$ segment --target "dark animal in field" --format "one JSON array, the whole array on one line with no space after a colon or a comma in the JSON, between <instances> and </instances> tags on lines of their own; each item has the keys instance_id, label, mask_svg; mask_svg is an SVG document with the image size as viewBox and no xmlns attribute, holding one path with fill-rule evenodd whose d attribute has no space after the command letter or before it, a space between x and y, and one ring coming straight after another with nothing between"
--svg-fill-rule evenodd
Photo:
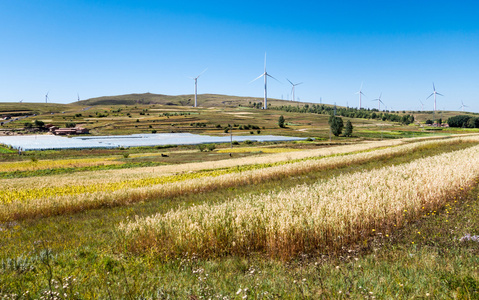
<instances>
[{"instance_id":1,"label":"dark animal in field","mask_svg":"<svg viewBox=\"0 0 479 300\"><path fill-rule=\"evenodd\" d=\"M169 157L169 155L165 154L161 154L161 157Z\"/></svg>"}]
</instances>

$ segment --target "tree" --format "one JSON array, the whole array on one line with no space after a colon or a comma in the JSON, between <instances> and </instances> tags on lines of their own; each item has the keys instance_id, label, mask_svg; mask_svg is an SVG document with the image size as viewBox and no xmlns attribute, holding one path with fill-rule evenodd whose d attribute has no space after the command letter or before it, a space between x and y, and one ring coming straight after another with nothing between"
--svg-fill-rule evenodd
<instances>
[{"instance_id":1,"label":"tree","mask_svg":"<svg viewBox=\"0 0 479 300\"><path fill-rule=\"evenodd\" d=\"M352 136L353 130L353 126L349 119L346 123L345 128L344 136L348 136L348 137Z\"/></svg>"},{"instance_id":2,"label":"tree","mask_svg":"<svg viewBox=\"0 0 479 300\"><path fill-rule=\"evenodd\" d=\"M76 127L76 123L72 122L66 122L65 127L68 128L72 128Z\"/></svg>"},{"instance_id":3,"label":"tree","mask_svg":"<svg viewBox=\"0 0 479 300\"><path fill-rule=\"evenodd\" d=\"M34 127L33 126L33 124L32 123L27 121L27 122L24 123L24 128L27 129Z\"/></svg>"},{"instance_id":4,"label":"tree","mask_svg":"<svg viewBox=\"0 0 479 300\"><path fill-rule=\"evenodd\" d=\"M35 126L39 128L43 128L44 126L44 122L40 120L35 120L34 122Z\"/></svg>"},{"instance_id":5,"label":"tree","mask_svg":"<svg viewBox=\"0 0 479 300\"><path fill-rule=\"evenodd\" d=\"M342 118L331 115L328 120L328 125L329 123L331 131L335 136L339 136L342 132L342 130L344 126Z\"/></svg>"},{"instance_id":6,"label":"tree","mask_svg":"<svg viewBox=\"0 0 479 300\"><path fill-rule=\"evenodd\" d=\"M285 120L283 116L284 115L281 115L278 120L278 125L280 128L284 128L285 126Z\"/></svg>"}]
</instances>

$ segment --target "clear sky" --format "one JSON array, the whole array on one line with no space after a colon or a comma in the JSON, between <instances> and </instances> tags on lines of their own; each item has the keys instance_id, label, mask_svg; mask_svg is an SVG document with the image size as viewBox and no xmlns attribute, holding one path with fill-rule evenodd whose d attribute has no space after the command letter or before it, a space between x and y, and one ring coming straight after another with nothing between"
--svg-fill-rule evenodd
<instances>
[{"instance_id":1,"label":"clear sky","mask_svg":"<svg viewBox=\"0 0 479 300\"><path fill-rule=\"evenodd\" d=\"M358 96L354 94L363 82L363 107L376 108L378 103L371 101L380 95L389 110L420 110L422 101L425 110L433 110L433 98L427 99L434 83L438 92L444 95L437 98L437 110L460 110L462 100L469 111L479 112L479 1L389 1L248 1L61 0L0 0L0 102L43 102L48 91L50 102L67 103L75 101L78 93L81 99L130 93L193 94L194 87L193 77L208 69L198 80L198 92L263 97L262 80L249 83L263 72L264 56L267 52L267 71L281 82L269 80L268 95L275 98L291 99L291 87L286 78L294 82L305 82L296 88L296 97L303 101L358 106Z\"/></svg>"}]
</instances>

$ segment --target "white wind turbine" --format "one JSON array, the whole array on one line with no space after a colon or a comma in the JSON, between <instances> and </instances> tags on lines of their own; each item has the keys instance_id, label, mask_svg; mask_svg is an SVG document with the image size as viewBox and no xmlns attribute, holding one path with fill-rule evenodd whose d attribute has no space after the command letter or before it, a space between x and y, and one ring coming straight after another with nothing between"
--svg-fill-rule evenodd
<instances>
[{"instance_id":1,"label":"white wind turbine","mask_svg":"<svg viewBox=\"0 0 479 300\"><path fill-rule=\"evenodd\" d=\"M466 107L470 107L466 105L465 105L461 99L461 104L462 104L460 108L461 108L464 113L464 108Z\"/></svg>"},{"instance_id":2,"label":"white wind turbine","mask_svg":"<svg viewBox=\"0 0 479 300\"><path fill-rule=\"evenodd\" d=\"M259 76L250 82L250 83L253 82L262 77L264 77L264 105L263 109L267 109L267 77L270 77L274 79L279 82L278 80L266 72L266 54L265 52L264 69L264 73Z\"/></svg>"},{"instance_id":3,"label":"white wind turbine","mask_svg":"<svg viewBox=\"0 0 479 300\"><path fill-rule=\"evenodd\" d=\"M358 92L357 92L354 94L359 94L359 109L361 109L361 95L362 95L366 96L365 95L362 91L362 89L363 83L362 83Z\"/></svg>"},{"instance_id":4,"label":"white wind turbine","mask_svg":"<svg viewBox=\"0 0 479 300\"><path fill-rule=\"evenodd\" d=\"M380 111L380 104L383 103L383 104L385 103L381 100L382 92L379 97L379 98L372 100L373 101L378 101L378 111Z\"/></svg>"},{"instance_id":5,"label":"white wind turbine","mask_svg":"<svg viewBox=\"0 0 479 300\"><path fill-rule=\"evenodd\" d=\"M197 77L189 77L189 78L194 80L195 84L195 92L194 103L194 107L197 107L197 80L207 69L207 68L201 72Z\"/></svg>"},{"instance_id":6,"label":"white wind turbine","mask_svg":"<svg viewBox=\"0 0 479 300\"><path fill-rule=\"evenodd\" d=\"M48 96L49 92L47 92L47 94L45 96L45 103L48 103Z\"/></svg>"},{"instance_id":7,"label":"white wind turbine","mask_svg":"<svg viewBox=\"0 0 479 300\"><path fill-rule=\"evenodd\" d=\"M288 82L292 85L292 100L294 103L295 99L295 86L302 84L304 82L297 83L295 84L288 79L286 78Z\"/></svg>"},{"instance_id":8,"label":"white wind turbine","mask_svg":"<svg viewBox=\"0 0 479 300\"><path fill-rule=\"evenodd\" d=\"M419 101L421 104L421 110L424 111L424 105L422 101L420 99Z\"/></svg>"},{"instance_id":9,"label":"white wind turbine","mask_svg":"<svg viewBox=\"0 0 479 300\"><path fill-rule=\"evenodd\" d=\"M436 91L434 83L433 84L433 93L430 94L426 99L426 100L430 98L430 97L434 95L434 117L435 119L436 107L436 95L445 96L441 94Z\"/></svg>"}]
</instances>

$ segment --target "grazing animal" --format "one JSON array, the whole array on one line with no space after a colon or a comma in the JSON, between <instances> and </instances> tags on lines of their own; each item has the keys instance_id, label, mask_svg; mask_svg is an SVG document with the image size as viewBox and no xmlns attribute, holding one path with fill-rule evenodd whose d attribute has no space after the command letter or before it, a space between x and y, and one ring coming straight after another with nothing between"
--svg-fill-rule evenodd
<instances>
[{"instance_id":1,"label":"grazing animal","mask_svg":"<svg viewBox=\"0 0 479 300\"><path fill-rule=\"evenodd\" d=\"M169 155L165 154L161 154L161 157L169 157Z\"/></svg>"}]
</instances>

